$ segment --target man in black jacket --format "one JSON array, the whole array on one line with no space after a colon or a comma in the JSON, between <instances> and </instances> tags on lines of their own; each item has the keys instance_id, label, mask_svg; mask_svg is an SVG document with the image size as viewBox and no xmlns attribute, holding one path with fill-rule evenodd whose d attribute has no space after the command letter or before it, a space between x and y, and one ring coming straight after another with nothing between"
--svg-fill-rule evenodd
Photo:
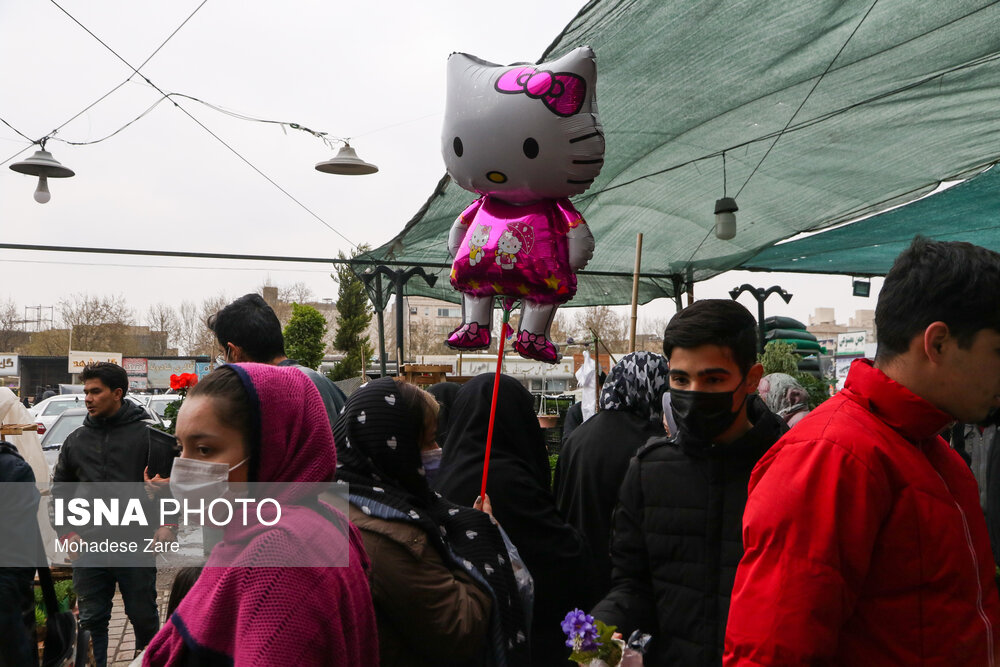
<instances>
[{"instance_id":1,"label":"man in black jacket","mask_svg":"<svg viewBox=\"0 0 1000 667\"><path fill-rule=\"evenodd\" d=\"M225 363L254 362L278 366L294 366L309 377L320 393L332 427L346 403L346 394L327 377L313 369L304 366L286 356L282 329L279 319L273 310L259 294L252 293L240 297L209 317L206 324L215 335L220 348L219 362Z\"/></svg>"},{"instance_id":2,"label":"man in black jacket","mask_svg":"<svg viewBox=\"0 0 1000 667\"><path fill-rule=\"evenodd\" d=\"M594 617L618 628L627 638L636 628L654 636L645 665L721 665L729 603L736 570L742 555L742 516L747 497L747 486L754 464L787 429L784 421L772 413L754 393L764 368L756 361L756 323L746 308L729 299L698 301L674 316L665 329L663 348L669 363L671 407L678 429L675 437L653 440L638 451L625 476L613 522L612 546L612 588L592 612Z\"/></svg>"},{"instance_id":3,"label":"man in black jacket","mask_svg":"<svg viewBox=\"0 0 1000 667\"><path fill-rule=\"evenodd\" d=\"M174 453L169 441L149 429L148 415L142 407L124 398L129 383L125 370L115 364L102 362L86 366L81 374L88 413L83 425L65 438L53 476L53 495L72 494L73 483L144 482L144 470L148 467L150 476L168 477ZM73 583L78 597L80 626L91 633L95 658L99 667L105 666L108 643L108 629L116 583L121 592L126 613L133 626L137 651L145 647L159 628L159 616L156 604L156 579L155 554L148 555L148 567L115 567L93 566L88 563L89 554L79 556L70 549L70 559L74 560ZM151 535L143 533L142 537L152 537L157 543L175 540L176 526L161 526ZM104 537L106 529L78 528L90 539ZM61 536L71 543L84 541L75 531Z\"/></svg>"}]
</instances>

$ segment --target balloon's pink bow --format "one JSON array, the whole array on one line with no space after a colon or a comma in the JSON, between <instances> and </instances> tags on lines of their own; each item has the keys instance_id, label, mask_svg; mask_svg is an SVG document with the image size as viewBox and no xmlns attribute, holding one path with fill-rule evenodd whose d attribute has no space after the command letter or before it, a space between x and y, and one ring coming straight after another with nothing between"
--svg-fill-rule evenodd
<instances>
[{"instance_id":1,"label":"balloon's pink bow","mask_svg":"<svg viewBox=\"0 0 1000 667\"><path fill-rule=\"evenodd\" d=\"M557 115L565 117L578 113L582 107L586 96L586 81L580 76L569 72L555 73L544 70L537 70L532 67L517 67L509 70L499 77L495 85L496 91L506 94L524 94L533 99L540 99L547 108Z\"/></svg>"}]
</instances>

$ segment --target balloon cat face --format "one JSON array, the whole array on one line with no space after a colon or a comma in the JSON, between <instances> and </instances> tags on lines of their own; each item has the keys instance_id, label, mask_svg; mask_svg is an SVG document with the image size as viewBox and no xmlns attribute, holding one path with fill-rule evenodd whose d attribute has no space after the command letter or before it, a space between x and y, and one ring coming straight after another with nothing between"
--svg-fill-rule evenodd
<instances>
[{"instance_id":1,"label":"balloon cat face","mask_svg":"<svg viewBox=\"0 0 1000 667\"><path fill-rule=\"evenodd\" d=\"M598 175L603 164L604 140L595 102L596 67L594 52L588 47L580 47L557 60L542 64L501 66L461 53L451 54L448 62L446 111L442 137L442 152L449 174L461 188L517 204L567 197L584 192Z\"/></svg>"}]
</instances>

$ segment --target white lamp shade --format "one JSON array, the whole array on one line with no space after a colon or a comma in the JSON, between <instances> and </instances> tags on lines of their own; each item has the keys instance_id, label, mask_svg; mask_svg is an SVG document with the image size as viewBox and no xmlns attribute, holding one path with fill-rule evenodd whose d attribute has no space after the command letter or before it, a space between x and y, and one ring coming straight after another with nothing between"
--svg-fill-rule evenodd
<instances>
[{"instance_id":1,"label":"white lamp shade","mask_svg":"<svg viewBox=\"0 0 1000 667\"><path fill-rule=\"evenodd\" d=\"M71 177L75 175L74 171L64 166L59 162L46 150L37 150L31 158L10 165L10 169L20 173L41 177L60 178Z\"/></svg>"},{"instance_id":2,"label":"white lamp shade","mask_svg":"<svg viewBox=\"0 0 1000 667\"><path fill-rule=\"evenodd\" d=\"M368 163L358 157L353 147L346 143L334 158L315 165L315 169L321 172L326 173L342 175L361 175L372 174L378 172L378 168L375 164Z\"/></svg>"}]
</instances>

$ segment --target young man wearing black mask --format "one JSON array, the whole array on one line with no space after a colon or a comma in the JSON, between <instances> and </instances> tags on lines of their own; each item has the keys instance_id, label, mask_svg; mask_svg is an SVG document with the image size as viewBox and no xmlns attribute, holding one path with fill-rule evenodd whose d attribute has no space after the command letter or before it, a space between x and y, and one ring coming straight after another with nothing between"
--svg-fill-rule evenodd
<instances>
[{"instance_id":1,"label":"young man wearing black mask","mask_svg":"<svg viewBox=\"0 0 1000 667\"><path fill-rule=\"evenodd\" d=\"M736 570L742 555L742 519L750 474L757 461L787 429L784 420L771 413L754 392L764 370L756 360L756 322L742 305L730 300L698 301L675 315L665 329L663 348L669 363L671 407L678 429L673 437L653 440L638 451L624 479L614 517L611 550L613 566L612 588L592 612L594 617L616 627L627 638L636 628L654 636L644 663L650 665L721 665L729 602Z\"/></svg>"}]
</instances>

